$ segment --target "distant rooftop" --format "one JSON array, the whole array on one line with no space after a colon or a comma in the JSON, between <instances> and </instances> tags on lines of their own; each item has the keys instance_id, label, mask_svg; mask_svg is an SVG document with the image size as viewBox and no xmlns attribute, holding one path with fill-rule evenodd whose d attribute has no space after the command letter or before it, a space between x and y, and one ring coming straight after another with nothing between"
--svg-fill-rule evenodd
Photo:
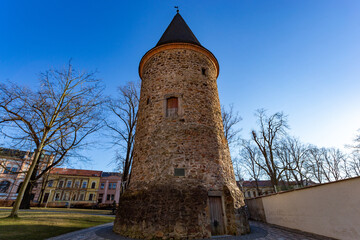
<instances>
[{"instance_id":1,"label":"distant rooftop","mask_svg":"<svg viewBox=\"0 0 360 240\"><path fill-rule=\"evenodd\" d=\"M23 159L28 153L27 151L17 150L18 149L1 148L0 146L0 156L13 157Z\"/></svg>"},{"instance_id":2,"label":"distant rooftop","mask_svg":"<svg viewBox=\"0 0 360 240\"><path fill-rule=\"evenodd\" d=\"M77 169L59 168L55 168L50 171L51 174L68 175L85 176L87 176L92 177L90 176L100 177L102 172L103 171L87 170Z\"/></svg>"},{"instance_id":3,"label":"distant rooftop","mask_svg":"<svg viewBox=\"0 0 360 240\"><path fill-rule=\"evenodd\" d=\"M123 175L121 173L117 172L102 172L101 177L117 176L121 177Z\"/></svg>"},{"instance_id":4,"label":"distant rooftop","mask_svg":"<svg viewBox=\"0 0 360 240\"><path fill-rule=\"evenodd\" d=\"M272 187L272 184L270 180L258 180L257 182L259 187ZM243 187L256 187L256 181L243 181L242 184ZM283 181L279 181L279 186L291 185L292 186L296 185L298 184L294 181L285 182ZM306 181L306 185L312 185L317 183L310 181ZM239 181L236 182L239 184Z\"/></svg>"}]
</instances>

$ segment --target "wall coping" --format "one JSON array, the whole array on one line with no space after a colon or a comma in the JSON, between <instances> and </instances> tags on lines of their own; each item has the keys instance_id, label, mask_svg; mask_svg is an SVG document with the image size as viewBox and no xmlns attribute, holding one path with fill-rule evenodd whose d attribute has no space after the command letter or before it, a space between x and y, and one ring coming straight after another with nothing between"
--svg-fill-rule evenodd
<instances>
[{"instance_id":1,"label":"wall coping","mask_svg":"<svg viewBox=\"0 0 360 240\"><path fill-rule=\"evenodd\" d=\"M357 179L360 179L360 176L358 176L356 177L348 178L335 181L324 183L320 183L313 185L307 186L300 188L288 190L283 191L275 193L267 194L269 195L260 196L252 198L246 199L249 200L261 198L273 196L275 195L287 193L296 191L305 190L310 189L308 188L313 188L322 186L331 184L335 184L341 182L349 181Z\"/></svg>"}]
</instances>

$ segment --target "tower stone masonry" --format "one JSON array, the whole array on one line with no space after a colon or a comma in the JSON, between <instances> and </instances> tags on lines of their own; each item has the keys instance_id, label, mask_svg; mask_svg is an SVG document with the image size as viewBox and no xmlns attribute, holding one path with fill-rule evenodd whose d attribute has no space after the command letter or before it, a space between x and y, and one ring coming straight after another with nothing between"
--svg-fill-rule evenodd
<instances>
[{"instance_id":1,"label":"tower stone masonry","mask_svg":"<svg viewBox=\"0 0 360 240\"><path fill-rule=\"evenodd\" d=\"M140 62L139 73L142 80L133 162L130 185L121 198L114 226L114 231L124 236L143 239L191 239L208 238L214 235L236 235L249 233L249 226L243 209L244 198L236 183L227 141L224 135L220 105L216 80L219 73L219 65L214 55L201 45L181 16L177 13L156 46L145 54Z\"/></svg>"}]
</instances>

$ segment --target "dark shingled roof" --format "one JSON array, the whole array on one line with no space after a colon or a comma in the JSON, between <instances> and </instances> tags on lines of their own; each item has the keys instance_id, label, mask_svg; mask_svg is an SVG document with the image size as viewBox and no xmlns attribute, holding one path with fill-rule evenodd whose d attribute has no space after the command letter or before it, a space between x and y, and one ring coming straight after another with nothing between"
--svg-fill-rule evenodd
<instances>
[{"instance_id":1,"label":"dark shingled roof","mask_svg":"<svg viewBox=\"0 0 360 240\"><path fill-rule=\"evenodd\" d=\"M26 155L28 152L15 149L3 148L0 147L0 156L4 156L18 158L23 159Z\"/></svg>"},{"instance_id":2,"label":"dark shingled roof","mask_svg":"<svg viewBox=\"0 0 360 240\"><path fill-rule=\"evenodd\" d=\"M201 46L200 42L197 39L189 27L179 13L177 13L163 34L156 46L159 46L168 43L190 43L195 44Z\"/></svg>"},{"instance_id":3,"label":"dark shingled roof","mask_svg":"<svg viewBox=\"0 0 360 240\"><path fill-rule=\"evenodd\" d=\"M121 177L121 173L117 172L102 172L101 177L117 176Z\"/></svg>"}]
</instances>

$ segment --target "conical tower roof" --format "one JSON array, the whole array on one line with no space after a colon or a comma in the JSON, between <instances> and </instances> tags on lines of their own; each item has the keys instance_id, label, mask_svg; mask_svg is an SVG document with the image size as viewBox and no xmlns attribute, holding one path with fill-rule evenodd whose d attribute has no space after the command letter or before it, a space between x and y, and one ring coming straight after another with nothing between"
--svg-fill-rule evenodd
<instances>
[{"instance_id":1,"label":"conical tower roof","mask_svg":"<svg viewBox=\"0 0 360 240\"><path fill-rule=\"evenodd\" d=\"M169 43L190 43L195 44L201 46L200 42L197 39L189 27L179 13L177 13L163 34L156 46L158 46Z\"/></svg>"}]
</instances>

